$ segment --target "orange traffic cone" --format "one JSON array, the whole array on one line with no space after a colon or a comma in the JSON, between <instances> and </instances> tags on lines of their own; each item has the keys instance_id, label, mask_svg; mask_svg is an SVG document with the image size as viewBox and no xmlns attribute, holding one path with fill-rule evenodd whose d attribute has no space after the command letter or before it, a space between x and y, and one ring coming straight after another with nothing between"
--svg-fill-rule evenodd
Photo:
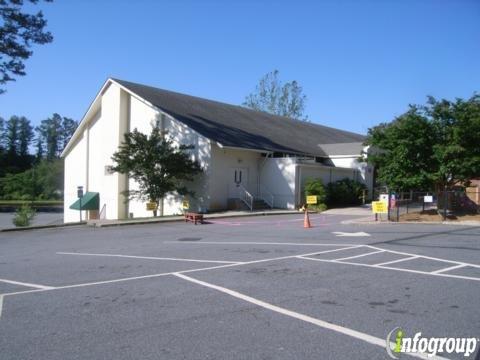
<instances>
[{"instance_id":1,"label":"orange traffic cone","mask_svg":"<svg viewBox=\"0 0 480 360\"><path fill-rule=\"evenodd\" d=\"M306 210L305 208L304 226L304 228L310 228L312 227L310 223L308 212L307 208Z\"/></svg>"}]
</instances>

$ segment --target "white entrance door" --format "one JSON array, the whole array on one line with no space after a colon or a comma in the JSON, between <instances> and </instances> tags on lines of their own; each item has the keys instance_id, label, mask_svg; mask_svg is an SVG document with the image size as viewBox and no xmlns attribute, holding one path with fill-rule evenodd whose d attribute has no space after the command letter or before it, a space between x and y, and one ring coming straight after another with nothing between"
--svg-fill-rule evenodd
<instances>
[{"instance_id":1,"label":"white entrance door","mask_svg":"<svg viewBox=\"0 0 480 360\"><path fill-rule=\"evenodd\" d=\"M231 168L229 172L228 189L229 194L229 198L239 198L239 187L242 186L247 188L248 184L248 168Z\"/></svg>"}]
</instances>

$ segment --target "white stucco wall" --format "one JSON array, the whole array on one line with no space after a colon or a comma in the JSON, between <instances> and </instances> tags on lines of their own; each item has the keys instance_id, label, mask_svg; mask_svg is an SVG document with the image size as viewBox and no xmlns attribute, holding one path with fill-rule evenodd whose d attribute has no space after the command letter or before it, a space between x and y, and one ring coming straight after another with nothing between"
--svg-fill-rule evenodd
<instances>
[{"instance_id":1,"label":"white stucco wall","mask_svg":"<svg viewBox=\"0 0 480 360\"><path fill-rule=\"evenodd\" d=\"M119 193L124 189L119 189L119 180L120 174L106 172L106 166L112 165L111 157L118 148L119 143L121 94L121 90L118 86L112 85L106 91L103 95L101 101L101 111L98 117L92 120L89 125L88 175L88 182L87 191L98 192L100 195L100 210L105 204L106 216L107 219L116 219L118 216L118 211L120 203Z\"/></svg>"},{"instance_id":2,"label":"white stucco wall","mask_svg":"<svg viewBox=\"0 0 480 360\"><path fill-rule=\"evenodd\" d=\"M357 170L359 175L354 179L366 185L371 194L373 187L373 167L369 166L364 162L359 162L357 157L331 157L330 160L334 166L341 168L351 168Z\"/></svg>"},{"instance_id":3,"label":"white stucco wall","mask_svg":"<svg viewBox=\"0 0 480 360\"><path fill-rule=\"evenodd\" d=\"M82 122L75 144L65 156L65 222L78 221L80 212L68 208L77 198L77 186L83 186L85 191L100 192L100 209L106 205L106 219L126 218L130 213L135 217L145 217L152 216L152 212L146 210L146 201L132 200L125 202L120 194L124 190L138 188L138 184L124 175L105 171L108 166L113 165L111 157L123 139L124 133L135 129L146 134L150 133L153 126L160 126L177 146L181 144L195 145L190 156L199 161L205 172L192 183L186 185L197 194L193 197L187 197L191 210L199 211L225 209L229 198L233 198L236 190L233 173L235 169L241 169L243 176L242 183L253 195L257 195L258 181L275 197L275 207L292 209L301 202L300 192L307 177L320 178L326 183L347 177L362 181L371 189L373 171L369 170L365 164L358 163L355 157L340 157L330 159L336 167L332 169L318 164L307 165L297 164L295 158L266 158L261 156L260 152L240 149L223 148L207 139L185 125L124 90L118 84L110 83L92 106L89 117ZM183 197L171 194L164 199L163 215L181 214Z\"/></svg>"},{"instance_id":4,"label":"white stucco wall","mask_svg":"<svg viewBox=\"0 0 480 360\"><path fill-rule=\"evenodd\" d=\"M253 193L256 192L257 181L258 177L258 168L261 157L260 153L253 151L221 148L215 144L211 144L211 170L209 174L210 184L210 210L226 209L227 205L227 199L232 197L232 186L234 183L232 172L234 168L242 169L246 169L248 179L243 178L242 180L246 188Z\"/></svg>"},{"instance_id":5,"label":"white stucco wall","mask_svg":"<svg viewBox=\"0 0 480 360\"><path fill-rule=\"evenodd\" d=\"M174 141L174 146L185 145L193 145L194 149L190 150L192 158L198 161L205 172L198 176L194 182L186 185L189 189L195 192L195 197L187 196L185 199L189 200L190 209L197 211L206 210L209 206L209 186L208 181L210 170L210 144L209 140L168 115L161 112L145 103L139 99L131 96L130 105L130 130L136 129L148 135L154 126L161 126L166 132L166 136ZM184 197L174 194L170 194L163 200L163 215L172 215L182 213L182 203ZM139 200L130 200L128 208L128 212L133 214L134 217L145 217L152 216L152 212L146 210L146 202ZM129 179L129 189L135 189L139 186L134 180Z\"/></svg>"},{"instance_id":6,"label":"white stucco wall","mask_svg":"<svg viewBox=\"0 0 480 360\"><path fill-rule=\"evenodd\" d=\"M261 184L274 196L274 207L280 208L291 209L295 209L295 196L296 174L296 166L294 158L267 158L262 160L260 180Z\"/></svg>"},{"instance_id":7,"label":"white stucco wall","mask_svg":"<svg viewBox=\"0 0 480 360\"><path fill-rule=\"evenodd\" d=\"M77 186L82 186L85 190L87 179L86 181L87 170L86 172L87 140L85 134L83 135L65 158L64 163L65 168L64 175L64 222L76 222L80 220L80 216L79 211L69 209L69 206L77 200ZM82 219L84 220L86 215L84 211L82 213Z\"/></svg>"}]
</instances>

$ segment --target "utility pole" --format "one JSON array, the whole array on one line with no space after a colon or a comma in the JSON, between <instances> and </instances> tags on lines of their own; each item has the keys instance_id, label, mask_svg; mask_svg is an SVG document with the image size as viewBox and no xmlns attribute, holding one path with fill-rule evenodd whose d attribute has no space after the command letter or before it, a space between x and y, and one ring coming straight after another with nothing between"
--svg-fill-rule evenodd
<instances>
[{"instance_id":1,"label":"utility pole","mask_svg":"<svg viewBox=\"0 0 480 360\"><path fill-rule=\"evenodd\" d=\"M78 186L77 189L77 196L79 199L80 218L80 222L82 222L82 206L83 190L83 186Z\"/></svg>"}]
</instances>

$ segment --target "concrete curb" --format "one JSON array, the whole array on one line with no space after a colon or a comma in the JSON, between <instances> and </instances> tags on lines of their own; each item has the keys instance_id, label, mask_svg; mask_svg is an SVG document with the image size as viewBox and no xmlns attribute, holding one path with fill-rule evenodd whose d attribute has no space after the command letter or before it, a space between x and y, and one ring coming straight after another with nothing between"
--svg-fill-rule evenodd
<instances>
[{"instance_id":1,"label":"concrete curb","mask_svg":"<svg viewBox=\"0 0 480 360\"><path fill-rule=\"evenodd\" d=\"M85 225L88 223L85 221L81 221L83 222L69 223L60 224L42 225L30 226L26 227L22 227L8 228L0 229L0 232L10 232L23 231L36 230L43 229L56 228L67 227Z\"/></svg>"},{"instance_id":2,"label":"concrete curb","mask_svg":"<svg viewBox=\"0 0 480 360\"><path fill-rule=\"evenodd\" d=\"M122 221L121 220L108 223L103 223L95 221L88 222L87 225L97 227L110 227L119 226L138 225L175 222L184 221L184 216L182 216L167 218L158 218L138 220ZM217 219L230 218L245 217L260 216L283 215L300 214L300 212L292 210L290 211L264 211L260 212L246 213L228 214L228 213L204 215L204 219L205 221Z\"/></svg>"}]
</instances>

